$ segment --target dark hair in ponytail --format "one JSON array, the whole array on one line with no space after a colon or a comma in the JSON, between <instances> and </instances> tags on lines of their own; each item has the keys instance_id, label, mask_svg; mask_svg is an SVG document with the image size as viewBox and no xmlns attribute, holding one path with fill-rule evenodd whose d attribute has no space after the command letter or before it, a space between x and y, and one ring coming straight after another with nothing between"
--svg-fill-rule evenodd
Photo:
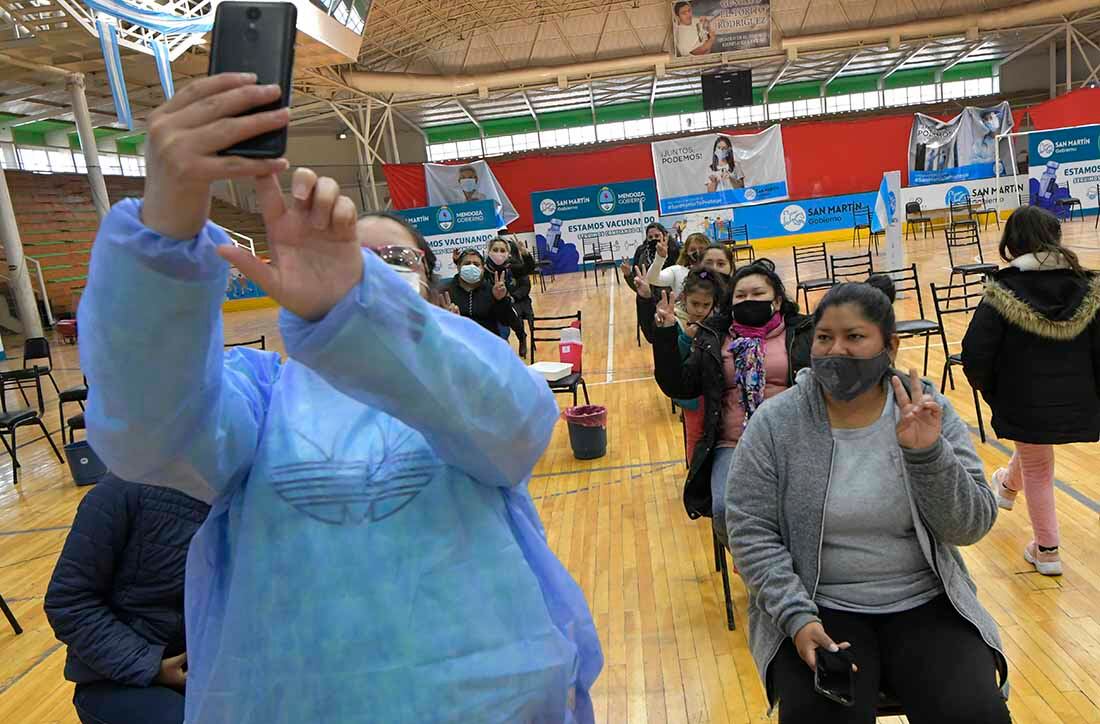
<instances>
[{"instance_id":1,"label":"dark hair in ponytail","mask_svg":"<svg viewBox=\"0 0 1100 724\"><path fill-rule=\"evenodd\" d=\"M1060 255L1071 269L1078 274L1084 275L1085 272L1076 254L1061 244L1062 229L1060 221L1050 212L1036 206L1023 206L1014 211L1006 222L999 248L1000 255L1007 263L1027 254L1051 254Z\"/></svg>"},{"instance_id":2,"label":"dark hair in ponytail","mask_svg":"<svg viewBox=\"0 0 1100 724\"><path fill-rule=\"evenodd\" d=\"M777 299L781 299L780 314L785 318L791 315L799 313L799 305L787 296L783 282L775 271L775 264L770 259L760 258L749 264L738 269L733 277L731 285L731 294L739 281L748 276L757 275L765 277L772 288Z\"/></svg>"},{"instance_id":3,"label":"dark hair in ponytail","mask_svg":"<svg viewBox=\"0 0 1100 724\"><path fill-rule=\"evenodd\" d=\"M813 316L815 327L819 324L824 313L829 307L851 304L856 305L865 319L879 327L885 344L889 344L891 338L897 333L896 320L893 304L896 297L896 289L892 279L885 275L872 275L866 282L854 283L845 283L832 287L818 305Z\"/></svg>"}]
</instances>

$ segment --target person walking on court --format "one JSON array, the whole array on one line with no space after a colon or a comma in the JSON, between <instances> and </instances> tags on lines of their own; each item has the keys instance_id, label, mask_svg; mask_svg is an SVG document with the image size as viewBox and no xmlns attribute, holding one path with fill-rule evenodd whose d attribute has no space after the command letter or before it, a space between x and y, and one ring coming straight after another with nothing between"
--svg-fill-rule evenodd
<instances>
[{"instance_id":1,"label":"person walking on court","mask_svg":"<svg viewBox=\"0 0 1100 724\"><path fill-rule=\"evenodd\" d=\"M552 436L560 412L551 391L494 332L427 302L435 259L425 240L403 222L371 215L357 222L355 206L334 181L300 168L291 177L291 200L284 199L277 176L288 162L219 155L220 148L288 124L288 110L247 113L279 98L279 87L257 86L254 74L221 74L194 81L150 115L144 199L118 202L100 225L78 321L87 334L80 351L90 390L86 416L89 442L112 470L126 478L155 481L212 503L211 513L191 543L186 584L188 724L503 722L531 721L588 724L595 718L589 692L603 664L600 646L584 595L550 549L526 482ZM280 327L289 357L247 348L223 349L222 318L228 261L237 266L281 306ZM270 265L236 248L208 217L212 182L226 178L253 178L272 257ZM140 366L119 356L140 346Z\"/></svg>"},{"instance_id":2,"label":"person walking on court","mask_svg":"<svg viewBox=\"0 0 1100 724\"><path fill-rule=\"evenodd\" d=\"M1015 442L1015 451L1007 467L997 470L992 477L1000 507L1012 511L1018 493L1023 490L1035 537L1024 549L1023 557L1043 575L1061 575L1060 540L1054 497L1055 445L1100 440L1100 275L1083 269L1075 253L1061 245L1061 222L1042 208L1027 206L1016 210L1006 223L999 252L1009 266L997 272L986 286L985 295L974 314L962 343L963 372L992 408L992 425L998 437Z\"/></svg>"}]
</instances>

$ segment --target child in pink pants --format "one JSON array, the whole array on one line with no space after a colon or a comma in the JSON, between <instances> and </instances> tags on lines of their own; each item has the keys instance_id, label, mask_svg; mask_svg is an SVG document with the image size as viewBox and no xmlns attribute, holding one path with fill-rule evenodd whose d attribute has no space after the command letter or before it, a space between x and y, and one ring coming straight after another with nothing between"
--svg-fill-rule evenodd
<instances>
[{"instance_id":1,"label":"child in pink pants","mask_svg":"<svg viewBox=\"0 0 1100 724\"><path fill-rule=\"evenodd\" d=\"M1053 445L1016 442L1016 450L1007 468L1001 468L994 473L993 482L997 493L999 507L1012 511L1018 491L1024 490L1029 515L1034 531L1035 541L1025 548L1024 557L1045 575L1061 575L1061 564L1057 553L1059 545L1059 529L1056 513L1054 491L1054 450Z\"/></svg>"}]
</instances>

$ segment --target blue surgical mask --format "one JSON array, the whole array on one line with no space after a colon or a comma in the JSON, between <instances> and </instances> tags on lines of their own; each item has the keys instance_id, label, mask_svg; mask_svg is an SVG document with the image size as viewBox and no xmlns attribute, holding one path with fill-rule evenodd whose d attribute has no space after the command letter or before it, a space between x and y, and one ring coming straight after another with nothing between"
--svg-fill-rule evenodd
<instances>
[{"instance_id":1,"label":"blue surgical mask","mask_svg":"<svg viewBox=\"0 0 1100 724\"><path fill-rule=\"evenodd\" d=\"M730 149L720 148L715 151L716 157L721 161L725 161L729 159L730 153Z\"/></svg>"},{"instance_id":2,"label":"blue surgical mask","mask_svg":"<svg viewBox=\"0 0 1100 724\"><path fill-rule=\"evenodd\" d=\"M462 191L466 193L471 193L477 191L477 180L470 178L464 178L459 180L459 186Z\"/></svg>"},{"instance_id":3,"label":"blue surgical mask","mask_svg":"<svg viewBox=\"0 0 1100 724\"><path fill-rule=\"evenodd\" d=\"M481 267L472 264L468 264L461 267L460 272L460 278L468 284L474 284L481 281L483 272Z\"/></svg>"}]
</instances>

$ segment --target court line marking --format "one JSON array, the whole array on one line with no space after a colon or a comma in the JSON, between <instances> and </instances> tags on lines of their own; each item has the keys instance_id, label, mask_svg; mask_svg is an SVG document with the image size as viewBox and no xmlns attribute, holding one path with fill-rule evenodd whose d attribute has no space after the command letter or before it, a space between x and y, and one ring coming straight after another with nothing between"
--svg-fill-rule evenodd
<instances>
[{"instance_id":1,"label":"court line marking","mask_svg":"<svg viewBox=\"0 0 1100 724\"><path fill-rule=\"evenodd\" d=\"M72 525L64 525L60 526L56 526L15 530L9 531L0 531L0 536L10 536L24 534L28 534L44 532L49 532L65 530L69 530Z\"/></svg>"},{"instance_id":2,"label":"court line marking","mask_svg":"<svg viewBox=\"0 0 1100 724\"><path fill-rule=\"evenodd\" d=\"M654 461L614 466L608 466L596 468L583 469L576 469L564 471L547 473L540 473L532 475L530 479L536 479L597 472L602 472L650 467L665 466L678 463L682 465L683 459L675 459L677 460Z\"/></svg>"},{"instance_id":3,"label":"court line marking","mask_svg":"<svg viewBox=\"0 0 1100 724\"><path fill-rule=\"evenodd\" d=\"M1100 514L1100 502L1094 500L1077 489L1071 484L1055 477L1054 486L1094 512ZM987 437L987 444L1003 453L1010 458L1014 452L997 439L992 439ZM967 425L972 435L978 436L979 432L976 427Z\"/></svg>"},{"instance_id":4,"label":"court line marking","mask_svg":"<svg viewBox=\"0 0 1100 724\"><path fill-rule=\"evenodd\" d=\"M614 353L615 309L615 287L608 285L608 325L607 348L607 357L606 366L607 370L605 383L610 384L614 378Z\"/></svg>"},{"instance_id":5,"label":"court line marking","mask_svg":"<svg viewBox=\"0 0 1100 724\"><path fill-rule=\"evenodd\" d=\"M5 692L17 683L28 674L60 648L64 645L59 642L49 648L32 663L30 667L25 670L21 673L0 683L0 693Z\"/></svg>"}]
</instances>

